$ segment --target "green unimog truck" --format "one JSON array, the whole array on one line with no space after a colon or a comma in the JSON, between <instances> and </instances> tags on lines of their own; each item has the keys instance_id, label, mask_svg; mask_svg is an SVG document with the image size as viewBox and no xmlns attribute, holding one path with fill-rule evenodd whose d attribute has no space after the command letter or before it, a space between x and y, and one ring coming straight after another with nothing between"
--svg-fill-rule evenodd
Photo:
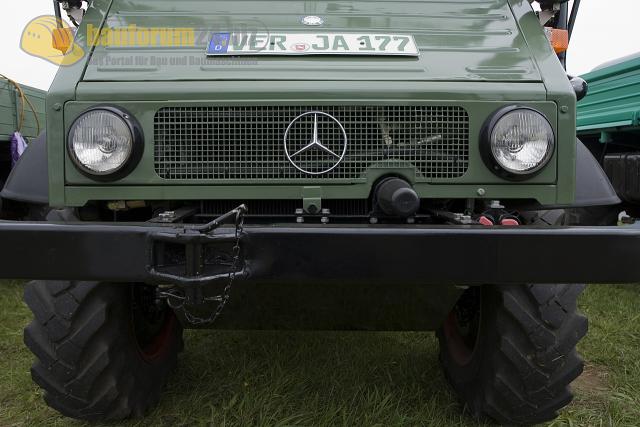
<instances>
[{"instance_id":1,"label":"green unimog truck","mask_svg":"<svg viewBox=\"0 0 640 427\"><path fill-rule=\"evenodd\" d=\"M440 341L440 359L446 376L469 413L507 424L530 424L552 419L573 398L569 386L584 368L575 346L587 331L587 321L575 307L584 282L629 283L640 282L640 229L600 225L594 211L606 216L621 203L598 162L576 137L576 98L584 95L584 81L568 78L558 54L575 18L564 1L545 0L533 5L528 0L372 1L329 0L223 1L94 0L62 2L79 26L73 45L64 47L66 28L53 31L55 44L75 56L62 66L48 94L46 133L30 145L4 187L3 196L48 209L41 221L0 222L0 277L36 280L27 285L24 299L35 315L23 338L36 357L31 373L49 405L69 417L95 421L140 416L155 405L183 347L182 328L377 330L436 330Z\"/></svg>"}]
</instances>

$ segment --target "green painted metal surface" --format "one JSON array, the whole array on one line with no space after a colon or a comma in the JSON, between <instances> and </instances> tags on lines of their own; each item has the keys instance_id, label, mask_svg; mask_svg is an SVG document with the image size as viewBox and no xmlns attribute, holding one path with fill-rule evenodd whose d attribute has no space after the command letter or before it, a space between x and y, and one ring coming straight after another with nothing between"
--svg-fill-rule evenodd
<instances>
[{"instance_id":1,"label":"green painted metal surface","mask_svg":"<svg viewBox=\"0 0 640 427\"><path fill-rule=\"evenodd\" d=\"M577 128L579 134L596 134L600 132L608 132L629 131L640 132L640 53L632 57L604 65L589 73L582 76L589 84L589 94L578 105L578 115Z\"/></svg>"},{"instance_id":2,"label":"green painted metal surface","mask_svg":"<svg viewBox=\"0 0 640 427\"><path fill-rule=\"evenodd\" d=\"M38 135L39 131L44 131L46 123L45 118L45 102L46 92L41 90L21 85L22 90L33 106L35 111L36 117L29 105L21 100L20 96L14 85L4 79L0 78L0 143L8 141L13 133L20 130L25 137L30 138L34 138ZM21 130L19 128L20 116L24 111L24 119Z\"/></svg>"},{"instance_id":3,"label":"green painted metal surface","mask_svg":"<svg viewBox=\"0 0 640 427\"><path fill-rule=\"evenodd\" d=\"M468 110L470 119L470 157L468 174L456 179L421 181L410 176L422 198L449 198L536 199L546 204L571 203L575 193L575 97L564 72L527 0L321 1L242 1L94 0L78 33L77 42L87 50L87 27L148 26L173 27L193 26L202 33L248 24L276 31L333 31L413 33L420 48L420 58L326 57L254 57L243 67L234 63L192 64L189 58L205 59L205 44L178 48L96 48L91 58L60 69L47 98L50 195L53 206L79 206L90 200L180 200L249 198L302 198L310 189L326 198L367 198L379 170L349 182L320 182L312 179L295 182L185 181L159 179L153 168L153 115L163 106L269 105L459 105ZM66 154L65 139L71 123L85 108L104 103L120 105L130 110L143 125L146 134L145 151L140 165L129 176L112 183L99 183L79 174ZM499 107L510 104L530 105L542 111L553 125L558 142L554 159L542 173L528 181L516 183L501 179L489 172L479 156L479 133L483 122ZM305 28L299 22L303 15L322 15L326 23L322 30ZM165 64L166 58L186 59L187 63Z\"/></svg>"},{"instance_id":4,"label":"green painted metal surface","mask_svg":"<svg viewBox=\"0 0 640 427\"><path fill-rule=\"evenodd\" d=\"M84 81L151 81L176 80L271 81L275 80L424 81L440 80L541 81L541 76L532 59L530 52L506 1L389 1L385 0L347 1L236 0L230 1L178 1L137 0L128 2L116 1L106 22L108 28L130 27L161 28L195 28L195 47L151 47L137 50L136 55L154 57L149 61L131 61L131 47L97 47L85 73ZM421 52L420 58L351 57L346 60L341 56L262 57L257 61L236 62L228 60L225 66L201 64L211 31L226 31L243 27L252 30L270 32L346 32L409 33L414 36ZM306 15L319 15L325 17L325 24L318 28L303 27L299 20Z\"/></svg>"}]
</instances>

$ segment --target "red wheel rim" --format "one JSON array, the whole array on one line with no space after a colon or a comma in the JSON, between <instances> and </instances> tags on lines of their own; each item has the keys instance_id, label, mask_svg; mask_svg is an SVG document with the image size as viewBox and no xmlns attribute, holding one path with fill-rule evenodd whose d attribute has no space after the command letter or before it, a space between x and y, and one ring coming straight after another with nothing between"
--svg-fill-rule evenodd
<instances>
[{"instance_id":1,"label":"red wheel rim","mask_svg":"<svg viewBox=\"0 0 640 427\"><path fill-rule=\"evenodd\" d=\"M449 314L443 325L443 330L447 346L449 353L456 363L462 366L468 365L473 358L479 337L481 320L481 306L480 297L481 293L479 288L472 288L465 293L456 306Z\"/></svg>"},{"instance_id":2,"label":"red wheel rim","mask_svg":"<svg viewBox=\"0 0 640 427\"><path fill-rule=\"evenodd\" d=\"M133 335L140 355L146 362L151 362L161 356L171 344L173 341L177 319L173 311L164 303L158 303L155 296L155 287L140 285L133 285L132 296L132 314L131 318Z\"/></svg>"},{"instance_id":3,"label":"red wheel rim","mask_svg":"<svg viewBox=\"0 0 640 427\"><path fill-rule=\"evenodd\" d=\"M141 346L138 340L138 345L139 351L142 357L145 361L150 362L154 360L164 352L171 342L173 336L172 334L176 320L175 314L172 312L167 313L167 317L159 334L154 337L150 342L143 346Z\"/></svg>"},{"instance_id":4,"label":"red wheel rim","mask_svg":"<svg viewBox=\"0 0 640 427\"><path fill-rule=\"evenodd\" d=\"M455 361L460 365L467 365L472 359L474 349L469 347L465 342L464 338L460 332L455 313L451 311L447 318L444 325L444 332L449 352Z\"/></svg>"}]
</instances>

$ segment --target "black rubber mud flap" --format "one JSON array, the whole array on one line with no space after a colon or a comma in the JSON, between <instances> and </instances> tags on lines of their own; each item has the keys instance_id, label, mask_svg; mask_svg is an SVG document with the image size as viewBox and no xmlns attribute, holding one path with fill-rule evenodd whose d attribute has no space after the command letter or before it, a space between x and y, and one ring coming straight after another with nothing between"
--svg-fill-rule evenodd
<instances>
[{"instance_id":1,"label":"black rubber mud flap","mask_svg":"<svg viewBox=\"0 0 640 427\"><path fill-rule=\"evenodd\" d=\"M11 172L0 194L1 198L22 202L41 205L47 205L49 201L48 161L46 139L46 133L43 132L38 138L31 142Z\"/></svg>"},{"instance_id":2,"label":"black rubber mud flap","mask_svg":"<svg viewBox=\"0 0 640 427\"><path fill-rule=\"evenodd\" d=\"M579 140L577 140L576 165L576 195L574 204L570 207L581 207L602 206L617 205L622 202L617 195L608 177L596 159L584 144Z\"/></svg>"}]
</instances>

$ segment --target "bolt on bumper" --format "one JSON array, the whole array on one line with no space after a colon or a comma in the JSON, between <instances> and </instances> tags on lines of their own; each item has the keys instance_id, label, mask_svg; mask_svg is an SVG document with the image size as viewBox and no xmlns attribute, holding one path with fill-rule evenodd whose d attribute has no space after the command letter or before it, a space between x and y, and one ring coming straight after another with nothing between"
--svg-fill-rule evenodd
<instances>
[{"instance_id":1,"label":"bolt on bumper","mask_svg":"<svg viewBox=\"0 0 640 427\"><path fill-rule=\"evenodd\" d=\"M527 283L640 283L640 230L630 227L573 227L563 228L448 226L325 226L291 226L245 227L240 239L241 259L237 269L238 281L271 284L393 285L402 284L425 285L453 284L460 285ZM229 251L235 239L235 229L223 227L207 232L187 228L183 225L12 222L0 221L0 277L7 279L91 280L120 282L171 283L188 286L209 284L227 277L230 272Z\"/></svg>"}]
</instances>

